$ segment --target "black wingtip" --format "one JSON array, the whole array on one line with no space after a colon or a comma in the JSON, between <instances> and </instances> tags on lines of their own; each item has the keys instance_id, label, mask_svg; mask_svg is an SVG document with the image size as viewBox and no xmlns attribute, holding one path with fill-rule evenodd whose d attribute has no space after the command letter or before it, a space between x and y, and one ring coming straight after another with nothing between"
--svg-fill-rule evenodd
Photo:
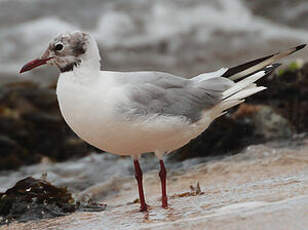
<instances>
[{"instance_id":1,"label":"black wingtip","mask_svg":"<svg viewBox=\"0 0 308 230\"><path fill-rule=\"evenodd\" d=\"M266 75L270 74L276 69L283 64L279 63L275 63L266 67L265 68L264 70Z\"/></svg>"},{"instance_id":2,"label":"black wingtip","mask_svg":"<svg viewBox=\"0 0 308 230\"><path fill-rule=\"evenodd\" d=\"M296 52L297 51L304 48L304 46L305 48L307 44L302 44L296 47L295 48Z\"/></svg>"},{"instance_id":3,"label":"black wingtip","mask_svg":"<svg viewBox=\"0 0 308 230\"><path fill-rule=\"evenodd\" d=\"M272 64L272 67L275 69L282 65L281 63L276 63Z\"/></svg>"}]
</instances>

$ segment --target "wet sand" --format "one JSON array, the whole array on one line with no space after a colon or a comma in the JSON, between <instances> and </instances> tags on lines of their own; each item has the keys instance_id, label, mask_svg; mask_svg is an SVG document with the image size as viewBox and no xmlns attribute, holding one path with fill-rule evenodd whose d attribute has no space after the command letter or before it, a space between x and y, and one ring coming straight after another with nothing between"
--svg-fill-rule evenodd
<instances>
[{"instance_id":1,"label":"wet sand","mask_svg":"<svg viewBox=\"0 0 308 230\"><path fill-rule=\"evenodd\" d=\"M1 230L7 229L11 230L18 229L64 229L68 230L79 229L91 230L100 229L229 229L306 229L308 221L308 140L306 137L301 145L285 147L277 147L272 143L250 146L239 154L194 165L187 169L169 170L168 181L167 179L170 209L165 210L160 207L160 186L157 170L152 170L144 174L144 182L147 201L151 207L148 213L138 213L139 204L134 202L137 197L136 184L133 176L113 183L94 186L88 189L87 193L95 197L109 188L115 191L101 202L107 203L107 209L102 212L78 212L68 216L24 223L13 223L8 226L0 226ZM195 187L199 181L202 193L198 195L191 193L191 186Z\"/></svg>"}]
</instances>

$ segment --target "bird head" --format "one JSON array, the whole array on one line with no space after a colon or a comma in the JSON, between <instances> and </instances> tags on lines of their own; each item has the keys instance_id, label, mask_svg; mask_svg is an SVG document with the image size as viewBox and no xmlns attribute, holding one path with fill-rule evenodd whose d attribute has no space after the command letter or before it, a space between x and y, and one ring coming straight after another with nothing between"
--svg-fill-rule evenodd
<instances>
[{"instance_id":1,"label":"bird head","mask_svg":"<svg viewBox=\"0 0 308 230\"><path fill-rule=\"evenodd\" d=\"M46 64L52 66L56 66L62 72L66 72L71 71L79 66L84 62L94 65L95 67L99 64L100 58L96 42L95 41L90 34L82 32L75 32L71 33L60 34L56 37L49 43L48 47L45 51L42 56L29 62L23 66L19 73L22 73L28 71L42 65Z\"/></svg>"}]
</instances>

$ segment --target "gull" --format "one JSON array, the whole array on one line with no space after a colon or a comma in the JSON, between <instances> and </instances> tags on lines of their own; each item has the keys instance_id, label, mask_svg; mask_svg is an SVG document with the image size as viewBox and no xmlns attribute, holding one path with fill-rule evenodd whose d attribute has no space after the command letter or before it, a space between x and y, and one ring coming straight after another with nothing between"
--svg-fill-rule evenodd
<instances>
[{"instance_id":1,"label":"gull","mask_svg":"<svg viewBox=\"0 0 308 230\"><path fill-rule=\"evenodd\" d=\"M101 59L96 41L90 34L78 31L76 32L60 34L51 41L48 47L41 57L30 62L23 66L19 73L28 71L34 68L45 64L58 67L61 72L58 79L56 92L61 112L66 122L79 137L99 149L118 155L130 155L133 159L140 201L140 211L148 211L148 206L145 200L143 188L143 174L138 160L142 153L154 152L160 163L160 169L159 176L161 180L162 208L168 208L166 185L166 170L163 160L163 156L183 146L206 130L212 121L226 113L228 109L244 102L245 98L266 89L265 87L255 85L257 80L270 74L279 66L275 61L305 47L305 44L231 68L223 68L215 72L201 74L190 79L183 78L169 73L148 71L130 72L101 71Z\"/></svg>"}]
</instances>

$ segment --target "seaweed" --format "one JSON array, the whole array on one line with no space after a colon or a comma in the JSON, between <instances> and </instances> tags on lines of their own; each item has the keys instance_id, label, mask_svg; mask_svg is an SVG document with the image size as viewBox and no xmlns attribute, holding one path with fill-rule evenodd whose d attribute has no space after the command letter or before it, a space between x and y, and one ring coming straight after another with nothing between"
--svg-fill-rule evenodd
<instances>
[{"instance_id":1,"label":"seaweed","mask_svg":"<svg viewBox=\"0 0 308 230\"><path fill-rule=\"evenodd\" d=\"M32 220L62 216L77 211L101 211L105 209L106 205L92 202L88 202L85 204L75 200L70 192L65 188L56 187L49 182L43 179L36 179L32 177L28 177L19 181L11 188L4 193L0 193L0 216L2 216L1 224L6 224L15 220L23 222Z\"/></svg>"}]
</instances>

